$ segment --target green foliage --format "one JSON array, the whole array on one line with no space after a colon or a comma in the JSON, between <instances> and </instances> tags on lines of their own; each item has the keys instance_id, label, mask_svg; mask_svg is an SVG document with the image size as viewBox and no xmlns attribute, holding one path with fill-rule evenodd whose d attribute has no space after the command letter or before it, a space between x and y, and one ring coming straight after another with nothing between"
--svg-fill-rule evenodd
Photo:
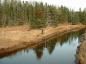
<instances>
[{"instance_id":1,"label":"green foliage","mask_svg":"<svg viewBox=\"0 0 86 64\"><path fill-rule=\"evenodd\" d=\"M86 24L86 9L83 10L85 11L81 11L81 9L78 11L69 10L69 9L63 6L59 7L58 8L52 5L44 4L41 2L40 3L36 2L30 2L26 1L25 3L23 0L23 2L20 0L3 0L3 3L2 0L0 0L0 25L1 27L10 26L20 25L27 24L31 26L33 28L40 28L48 26L56 26L60 23L68 23L75 24L79 23Z\"/></svg>"},{"instance_id":2,"label":"green foliage","mask_svg":"<svg viewBox=\"0 0 86 64\"><path fill-rule=\"evenodd\" d=\"M69 9L65 7L62 6L58 8L58 14L59 18L58 19L61 23L68 22L68 19Z\"/></svg>"}]
</instances>

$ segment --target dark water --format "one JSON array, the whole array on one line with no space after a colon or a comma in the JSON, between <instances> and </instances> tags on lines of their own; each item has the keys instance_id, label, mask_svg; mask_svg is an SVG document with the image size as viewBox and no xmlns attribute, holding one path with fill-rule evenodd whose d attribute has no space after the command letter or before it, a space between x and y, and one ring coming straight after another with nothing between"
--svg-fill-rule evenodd
<instances>
[{"instance_id":1,"label":"dark water","mask_svg":"<svg viewBox=\"0 0 86 64\"><path fill-rule=\"evenodd\" d=\"M76 64L76 54L77 46L79 46L80 42L82 39L81 40L82 35L81 35L84 31L83 30L76 32L72 32L64 35L58 38L56 37L50 40L45 41L44 43L36 47L32 48L28 48L21 51L19 51L15 53L8 56L5 56L0 58L0 64Z\"/></svg>"}]
</instances>

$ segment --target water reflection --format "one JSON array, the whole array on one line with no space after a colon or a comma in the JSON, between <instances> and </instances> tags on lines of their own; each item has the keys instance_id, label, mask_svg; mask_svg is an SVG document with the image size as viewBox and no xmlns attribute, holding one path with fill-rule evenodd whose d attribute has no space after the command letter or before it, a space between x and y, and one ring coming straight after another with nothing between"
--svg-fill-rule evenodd
<instances>
[{"instance_id":1,"label":"water reflection","mask_svg":"<svg viewBox=\"0 0 86 64\"><path fill-rule=\"evenodd\" d=\"M36 54L38 59L42 59L41 58L43 54L43 49L46 48L47 48L49 54L52 54L53 51L57 42L58 44L59 42L60 46L61 46L67 43L71 44L73 40L78 39L76 38L80 39L82 37L78 37L82 34L83 34L84 30L83 32L81 31L77 32L72 32L64 35L58 38L56 38L49 40L42 44L34 48L34 50ZM78 42L79 44L79 41Z\"/></svg>"},{"instance_id":2,"label":"water reflection","mask_svg":"<svg viewBox=\"0 0 86 64\"><path fill-rule=\"evenodd\" d=\"M24 64L75 64L75 60L76 60L75 56L77 47L78 46L80 41L81 41L82 36L81 36L84 32L84 30L80 30L82 31L73 32L66 34L57 38L58 37L55 37L49 40L43 41L45 42L33 48L29 49L28 48L19 52L17 52L13 55L7 57L7 56L4 57L0 59L0 64L21 64L19 63Z\"/></svg>"},{"instance_id":3,"label":"water reflection","mask_svg":"<svg viewBox=\"0 0 86 64\"><path fill-rule=\"evenodd\" d=\"M37 47L33 49L35 52L38 59L42 59L41 58L43 54L43 48L44 47L41 46Z\"/></svg>"}]
</instances>

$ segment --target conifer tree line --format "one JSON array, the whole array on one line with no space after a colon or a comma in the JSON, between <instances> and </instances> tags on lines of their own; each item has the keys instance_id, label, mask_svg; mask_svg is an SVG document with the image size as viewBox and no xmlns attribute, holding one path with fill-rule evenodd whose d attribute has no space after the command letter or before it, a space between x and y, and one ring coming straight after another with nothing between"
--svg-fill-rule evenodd
<instances>
[{"instance_id":1,"label":"conifer tree line","mask_svg":"<svg viewBox=\"0 0 86 64\"><path fill-rule=\"evenodd\" d=\"M60 23L65 23L76 24L80 23L82 24L86 24L86 10L85 8L82 12L81 9L78 11L76 11L69 9L68 8L63 6L57 7L53 5L48 5L47 3L43 4L42 2L38 3L40 2L32 2L24 1L26 2L19 0L0 0L0 27L1 27L11 26L22 25L26 24L32 27L33 28L39 28L49 26L56 26Z\"/></svg>"}]
</instances>

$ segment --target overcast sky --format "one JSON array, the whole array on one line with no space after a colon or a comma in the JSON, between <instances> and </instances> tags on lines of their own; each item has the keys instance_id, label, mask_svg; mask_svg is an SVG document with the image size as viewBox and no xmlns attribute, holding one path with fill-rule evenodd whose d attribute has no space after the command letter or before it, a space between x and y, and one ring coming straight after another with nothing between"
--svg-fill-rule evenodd
<instances>
[{"instance_id":1,"label":"overcast sky","mask_svg":"<svg viewBox=\"0 0 86 64\"><path fill-rule=\"evenodd\" d=\"M31 1L44 2L44 3L47 2L48 4L52 4L58 6L56 7L63 5L69 8L71 8L75 10L79 10L80 7L83 11L84 8L86 8L86 0L23 0L26 1Z\"/></svg>"}]
</instances>

